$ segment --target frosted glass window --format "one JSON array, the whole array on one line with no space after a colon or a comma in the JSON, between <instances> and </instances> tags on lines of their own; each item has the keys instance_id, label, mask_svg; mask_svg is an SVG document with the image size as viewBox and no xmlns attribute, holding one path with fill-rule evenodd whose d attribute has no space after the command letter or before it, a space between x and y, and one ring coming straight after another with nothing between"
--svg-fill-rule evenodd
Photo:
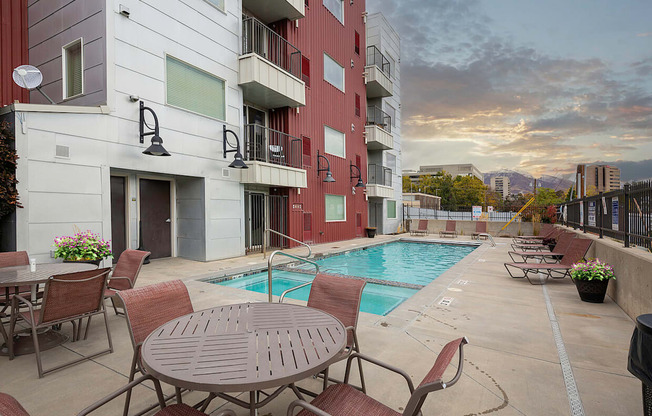
<instances>
[{"instance_id":1,"label":"frosted glass window","mask_svg":"<svg viewBox=\"0 0 652 416\"><path fill-rule=\"evenodd\" d=\"M325 209L326 221L346 221L345 210L345 196L341 195L333 195L325 194Z\"/></svg>"},{"instance_id":2,"label":"frosted glass window","mask_svg":"<svg viewBox=\"0 0 652 416\"><path fill-rule=\"evenodd\" d=\"M345 134L331 128L327 126L324 126L324 142L325 144L324 148L326 153L344 158L345 156Z\"/></svg>"},{"instance_id":3,"label":"frosted glass window","mask_svg":"<svg viewBox=\"0 0 652 416\"><path fill-rule=\"evenodd\" d=\"M324 54L324 80L325 80L337 88L344 92L344 68L340 65L334 60L326 54Z\"/></svg>"},{"instance_id":4,"label":"frosted glass window","mask_svg":"<svg viewBox=\"0 0 652 416\"><path fill-rule=\"evenodd\" d=\"M224 11L225 10L224 5L224 0L205 0L209 3L220 10Z\"/></svg>"},{"instance_id":5,"label":"frosted glass window","mask_svg":"<svg viewBox=\"0 0 652 416\"><path fill-rule=\"evenodd\" d=\"M82 46L82 40L78 38L78 40L64 47L64 98L69 98L83 93L83 69Z\"/></svg>"},{"instance_id":6,"label":"frosted glass window","mask_svg":"<svg viewBox=\"0 0 652 416\"><path fill-rule=\"evenodd\" d=\"M344 23L344 16L343 18L344 11L343 0L323 0L324 6L342 23Z\"/></svg>"},{"instance_id":7,"label":"frosted glass window","mask_svg":"<svg viewBox=\"0 0 652 416\"><path fill-rule=\"evenodd\" d=\"M396 201L388 200L387 203L387 218L390 219L395 219L396 217Z\"/></svg>"},{"instance_id":8,"label":"frosted glass window","mask_svg":"<svg viewBox=\"0 0 652 416\"><path fill-rule=\"evenodd\" d=\"M225 81L208 73L169 56L166 56L166 64L167 104L221 120L225 120Z\"/></svg>"},{"instance_id":9,"label":"frosted glass window","mask_svg":"<svg viewBox=\"0 0 652 416\"><path fill-rule=\"evenodd\" d=\"M396 111L394 107L386 103L385 104L385 112L390 116L391 120L391 124L393 127L396 126L396 121L395 123L396 115Z\"/></svg>"}]
</instances>

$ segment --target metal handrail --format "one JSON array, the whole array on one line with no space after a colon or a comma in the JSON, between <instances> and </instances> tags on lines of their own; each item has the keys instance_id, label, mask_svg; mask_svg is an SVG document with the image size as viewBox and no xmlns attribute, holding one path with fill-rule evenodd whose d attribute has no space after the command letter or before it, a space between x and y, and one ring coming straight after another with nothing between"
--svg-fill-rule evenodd
<instances>
[{"instance_id":1,"label":"metal handrail","mask_svg":"<svg viewBox=\"0 0 652 416\"><path fill-rule=\"evenodd\" d=\"M302 55L300 50L262 22L252 17L248 17L242 20L242 54L254 53L281 68L297 78L301 79L302 75L301 68Z\"/></svg>"},{"instance_id":2,"label":"metal handrail","mask_svg":"<svg viewBox=\"0 0 652 416\"><path fill-rule=\"evenodd\" d=\"M366 125L375 125L385 130L389 133L391 133L391 117L385 112L379 108L375 106L367 106L367 116Z\"/></svg>"},{"instance_id":3,"label":"metal handrail","mask_svg":"<svg viewBox=\"0 0 652 416\"><path fill-rule=\"evenodd\" d=\"M280 250L275 250L270 256L268 260L268 300L271 304L273 302L272 287L272 275L273 259L277 254L281 255L313 265L316 269L316 274L320 273L319 272L319 265L315 262L302 257L286 253ZM284 296L285 292L280 296Z\"/></svg>"},{"instance_id":4,"label":"metal handrail","mask_svg":"<svg viewBox=\"0 0 652 416\"><path fill-rule=\"evenodd\" d=\"M266 257L266 248L267 244L266 238L267 232L270 232L298 243L308 248L308 255L304 256L296 255L304 259L311 258L312 254L311 246L304 242L293 238L289 236L272 229L265 229L263 232L263 245L262 249L263 255L263 259L267 258Z\"/></svg>"}]
</instances>

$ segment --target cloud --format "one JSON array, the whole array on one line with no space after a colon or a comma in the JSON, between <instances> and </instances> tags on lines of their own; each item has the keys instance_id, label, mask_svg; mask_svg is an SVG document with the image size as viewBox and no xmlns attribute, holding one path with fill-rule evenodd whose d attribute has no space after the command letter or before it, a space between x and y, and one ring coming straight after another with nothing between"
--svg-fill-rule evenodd
<instances>
[{"instance_id":1,"label":"cloud","mask_svg":"<svg viewBox=\"0 0 652 416\"><path fill-rule=\"evenodd\" d=\"M652 36L652 32L645 32L643 33L639 33L635 36L640 37L645 37Z\"/></svg>"}]
</instances>

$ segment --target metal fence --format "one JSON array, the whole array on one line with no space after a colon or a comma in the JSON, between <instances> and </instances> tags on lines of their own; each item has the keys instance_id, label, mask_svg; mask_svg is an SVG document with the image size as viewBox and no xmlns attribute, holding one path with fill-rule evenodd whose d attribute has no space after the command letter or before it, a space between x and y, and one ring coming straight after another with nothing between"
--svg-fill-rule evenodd
<instances>
[{"instance_id":1,"label":"metal fence","mask_svg":"<svg viewBox=\"0 0 652 416\"><path fill-rule=\"evenodd\" d=\"M371 45L367 47L367 54L366 65L374 65L381 69L387 76L391 76L391 69L389 60L384 56L376 46Z\"/></svg>"},{"instance_id":2,"label":"metal fence","mask_svg":"<svg viewBox=\"0 0 652 416\"><path fill-rule=\"evenodd\" d=\"M266 241L264 234L265 229L271 229L287 235L288 201L288 196L270 195L259 192L249 191L245 191L245 209L247 221L245 223L245 248L247 253L258 252L263 252L263 242L267 243L268 248L285 248L289 246L289 241L285 238L272 233Z\"/></svg>"},{"instance_id":3,"label":"metal fence","mask_svg":"<svg viewBox=\"0 0 652 416\"><path fill-rule=\"evenodd\" d=\"M262 57L298 78L301 79L301 66L302 56L300 50L286 40L263 23L254 18L250 17L243 20L242 43L242 54L254 53Z\"/></svg>"},{"instance_id":4,"label":"metal fence","mask_svg":"<svg viewBox=\"0 0 652 416\"><path fill-rule=\"evenodd\" d=\"M301 139L280 131L274 130L258 124L248 124L244 126L244 139L243 154L244 160L254 160L298 168L302 168L303 148Z\"/></svg>"},{"instance_id":5,"label":"metal fence","mask_svg":"<svg viewBox=\"0 0 652 416\"><path fill-rule=\"evenodd\" d=\"M574 200L560 205L559 209L561 222L568 226L588 232L598 234L600 238L607 236L623 242L625 247L633 245L643 247L650 250L652 246L652 181L646 181L624 185L624 189L609 192Z\"/></svg>"},{"instance_id":6,"label":"metal fence","mask_svg":"<svg viewBox=\"0 0 652 416\"><path fill-rule=\"evenodd\" d=\"M389 133L391 133L391 117L386 113L379 108L375 106L368 106L367 111L367 116L366 125L376 125L381 128L385 130Z\"/></svg>"},{"instance_id":7,"label":"metal fence","mask_svg":"<svg viewBox=\"0 0 652 416\"><path fill-rule=\"evenodd\" d=\"M474 220L486 221L507 222L516 216L519 210L511 211L497 211L487 212L483 209L482 217L478 218L473 218L472 211L472 207L460 207L456 210L440 210L416 207L404 205L404 217L406 220L413 219L426 219L449 220L471 221ZM538 221L550 221L546 214L548 207L530 206L520 213L514 221L531 221L534 217Z\"/></svg>"}]
</instances>

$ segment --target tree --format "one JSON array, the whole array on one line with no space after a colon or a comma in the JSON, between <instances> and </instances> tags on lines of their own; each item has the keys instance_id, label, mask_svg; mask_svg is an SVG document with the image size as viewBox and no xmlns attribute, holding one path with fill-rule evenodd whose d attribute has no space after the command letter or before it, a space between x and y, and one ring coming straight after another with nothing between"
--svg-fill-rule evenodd
<instances>
[{"instance_id":1,"label":"tree","mask_svg":"<svg viewBox=\"0 0 652 416\"><path fill-rule=\"evenodd\" d=\"M403 192L408 193L414 192L413 191L414 185L413 187L410 177L406 176L403 176L402 179L402 188Z\"/></svg>"},{"instance_id":2,"label":"tree","mask_svg":"<svg viewBox=\"0 0 652 416\"><path fill-rule=\"evenodd\" d=\"M454 199L457 205L465 207L469 207L475 205L484 205L484 197L487 187L481 180L474 176L457 176L453 182L453 193Z\"/></svg>"},{"instance_id":3,"label":"tree","mask_svg":"<svg viewBox=\"0 0 652 416\"><path fill-rule=\"evenodd\" d=\"M23 208L20 203L16 185L18 182L16 179L16 162L18 158L13 145L14 137L13 132L8 122L2 122L0 125L0 218L11 213L17 208Z\"/></svg>"},{"instance_id":4,"label":"tree","mask_svg":"<svg viewBox=\"0 0 652 416\"><path fill-rule=\"evenodd\" d=\"M563 191L560 196L560 193L549 188L538 188L534 204L535 203L538 206L546 206L555 205L560 203L564 201Z\"/></svg>"}]
</instances>

